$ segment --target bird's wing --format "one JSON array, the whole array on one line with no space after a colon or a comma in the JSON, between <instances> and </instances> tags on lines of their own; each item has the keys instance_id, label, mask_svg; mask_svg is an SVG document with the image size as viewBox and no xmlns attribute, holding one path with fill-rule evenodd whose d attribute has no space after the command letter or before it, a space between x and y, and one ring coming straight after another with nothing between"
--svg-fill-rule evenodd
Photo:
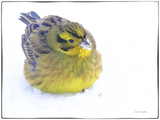
<instances>
[{"instance_id":1,"label":"bird's wing","mask_svg":"<svg viewBox=\"0 0 160 120\"><path fill-rule=\"evenodd\" d=\"M36 66L36 62L35 59L39 57L32 51L32 50L30 46L30 37L29 39L31 32L32 34L33 30L39 27L38 21L41 19L35 12L31 11L32 12L25 13L21 13L21 15L19 19L20 20L27 25L25 31L25 35L24 33L21 37L22 43L21 42L22 48L26 57L31 63L33 66Z\"/></svg>"}]
</instances>

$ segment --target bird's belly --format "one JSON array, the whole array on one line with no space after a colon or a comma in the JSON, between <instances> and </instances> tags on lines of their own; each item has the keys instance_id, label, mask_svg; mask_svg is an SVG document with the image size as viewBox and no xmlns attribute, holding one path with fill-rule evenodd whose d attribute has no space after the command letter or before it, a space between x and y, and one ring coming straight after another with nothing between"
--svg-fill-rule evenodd
<instances>
[{"instance_id":1,"label":"bird's belly","mask_svg":"<svg viewBox=\"0 0 160 120\"><path fill-rule=\"evenodd\" d=\"M29 64L27 62L24 68L24 73L27 80L30 84L32 86L39 89L44 92L53 93L75 93L80 92L84 89L91 87L98 78L101 72L101 69L95 71L95 69L88 70L88 72L78 75L79 74L70 73L69 71L65 71L64 68L62 72L62 69L58 69L54 70L55 69L44 68L39 71L38 70L32 71L28 68L33 67Z\"/></svg>"},{"instance_id":2,"label":"bird's belly","mask_svg":"<svg viewBox=\"0 0 160 120\"><path fill-rule=\"evenodd\" d=\"M44 92L55 93L75 93L80 92L84 89L86 89L92 86L97 79L95 76L91 76L90 74L87 78L84 74L84 76L74 76L74 75L66 77L68 76L64 74L57 75L53 74L49 74L44 76L39 75L33 79L32 78L28 78L27 80L31 85L32 86L41 90Z\"/></svg>"},{"instance_id":3,"label":"bird's belly","mask_svg":"<svg viewBox=\"0 0 160 120\"><path fill-rule=\"evenodd\" d=\"M92 78L91 80L90 78L84 79L81 77L76 77L72 78L64 78L56 80L55 81L51 79L51 81L48 81L47 77L46 79L45 77L44 83L41 83L45 85L44 86L41 90L45 92L58 93L75 93L80 92L84 89L86 89L92 86L96 79ZM38 86L36 87L40 89L42 87ZM52 77L51 75L50 77Z\"/></svg>"}]
</instances>

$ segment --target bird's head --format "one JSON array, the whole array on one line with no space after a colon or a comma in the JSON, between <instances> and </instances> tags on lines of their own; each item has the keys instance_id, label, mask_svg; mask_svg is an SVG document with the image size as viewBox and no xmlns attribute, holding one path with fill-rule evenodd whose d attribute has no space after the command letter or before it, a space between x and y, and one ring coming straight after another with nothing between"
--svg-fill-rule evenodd
<instances>
[{"instance_id":1,"label":"bird's head","mask_svg":"<svg viewBox=\"0 0 160 120\"><path fill-rule=\"evenodd\" d=\"M74 22L70 22L64 25L59 26L57 30L57 37L56 35L57 39L56 44L57 44L58 50L69 55L74 56L78 56L80 58L84 58L90 55L91 53L91 42L87 37L87 36L86 32L82 26L82 25L79 24Z\"/></svg>"}]
</instances>

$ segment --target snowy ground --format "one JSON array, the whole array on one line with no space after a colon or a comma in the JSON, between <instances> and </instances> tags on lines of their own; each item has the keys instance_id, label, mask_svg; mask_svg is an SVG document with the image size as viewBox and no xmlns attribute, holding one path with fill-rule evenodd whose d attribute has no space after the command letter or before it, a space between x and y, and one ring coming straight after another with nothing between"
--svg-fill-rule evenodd
<instances>
[{"instance_id":1,"label":"snowy ground","mask_svg":"<svg viewBox=\"0 0 160 120\"><path fill-rule=\"evenodd\" d=\"M3 60L2 109L2 116L5 118L43 118L65 117L88 118L156 118L158 114L157 94L157 47L158 13L158 2L112 2L86 3L82 2L76 3L69 2L63 3L51 3L21 2L3 2L2 7L2 23L3 27L2 31L3 39ZM83 93L71 94L50 94L41 92L41 91L30 86L26 81L23 74L23 64L25 57L21 48L21 36L24 32L25 24L18 20L20 12L27 12L32 10L37 12L42 17L50 14L58 15L73 21L79 22L92 33L96 41L98 51L102 54L103 64L103 71L100 77L91 88L90 88ZM147 112L143 114L141 111Z\"/></svg>"}]
</instances>

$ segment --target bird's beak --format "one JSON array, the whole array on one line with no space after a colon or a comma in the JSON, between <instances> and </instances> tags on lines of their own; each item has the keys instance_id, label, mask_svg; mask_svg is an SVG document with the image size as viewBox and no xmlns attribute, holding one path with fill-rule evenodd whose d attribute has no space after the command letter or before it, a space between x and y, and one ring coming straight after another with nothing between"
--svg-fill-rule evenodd
<instances>
[{"instance_id":1,"label":"bird's beak","mask_svg":"<svg viewBox=\"0 0 160 120\"><path fill-rule=\"evenodd\" d=\"M78 45L80 46L84 49L91 50L91 44L90 44L88 39L83 38L83 41Z\"/></svg>"}]
</instances>

